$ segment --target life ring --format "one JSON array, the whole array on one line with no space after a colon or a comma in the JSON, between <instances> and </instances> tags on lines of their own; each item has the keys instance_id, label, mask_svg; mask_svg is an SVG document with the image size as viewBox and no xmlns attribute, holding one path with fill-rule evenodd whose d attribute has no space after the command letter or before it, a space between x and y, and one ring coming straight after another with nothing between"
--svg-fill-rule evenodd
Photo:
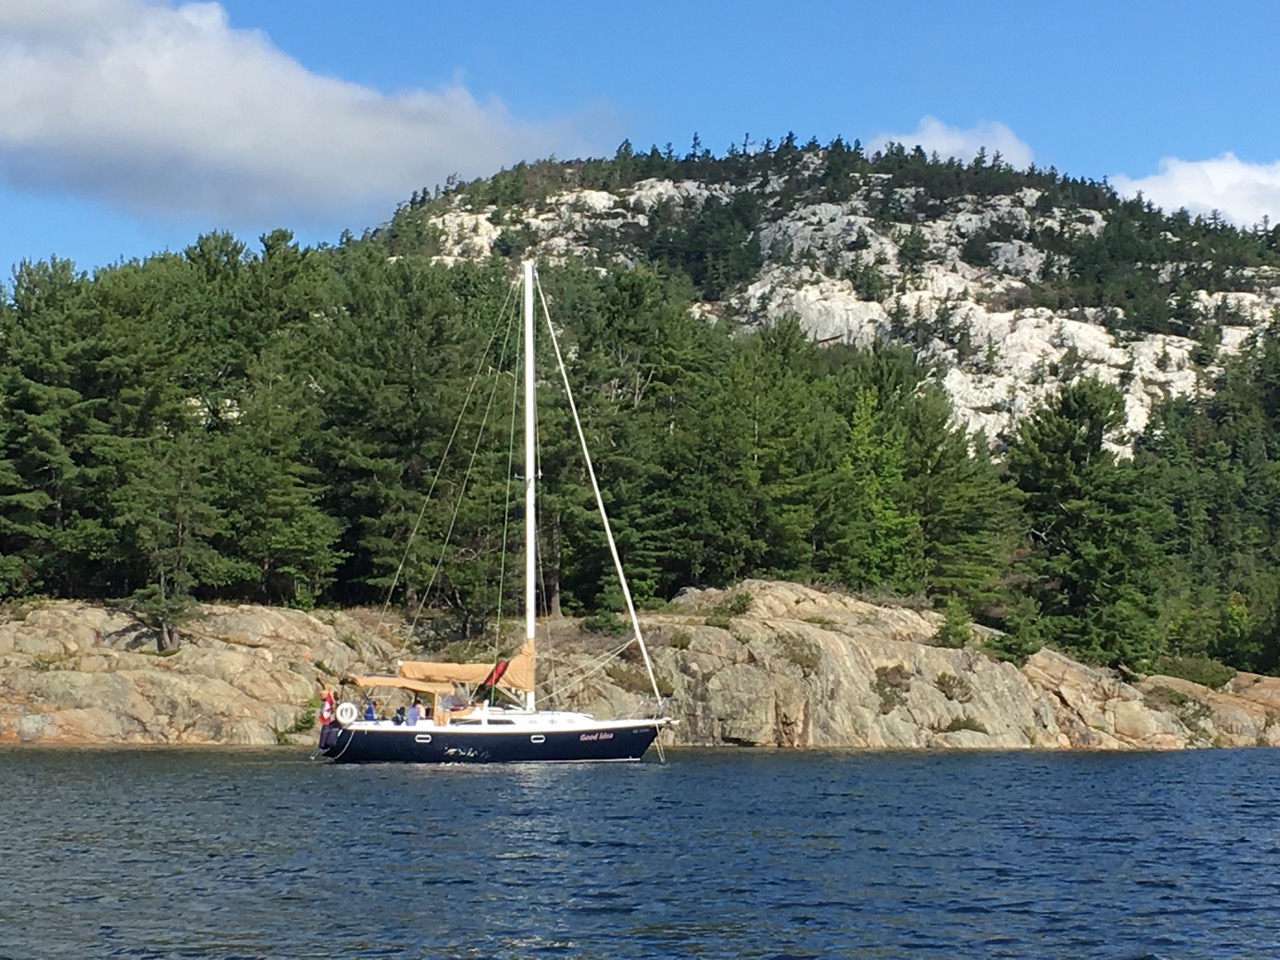
<instances>
[{"instance_id":1,"label":"life ring","mask_svg":"<svg viewBox=\"0 0 1280 960\"><path fill-rule=\"evenodd\" d=\"M344 701L337 706L335 716L340 725L347 726L355 722L358 716L358 711L356 705L351 702Z\"/></svg>"}]
</instances>

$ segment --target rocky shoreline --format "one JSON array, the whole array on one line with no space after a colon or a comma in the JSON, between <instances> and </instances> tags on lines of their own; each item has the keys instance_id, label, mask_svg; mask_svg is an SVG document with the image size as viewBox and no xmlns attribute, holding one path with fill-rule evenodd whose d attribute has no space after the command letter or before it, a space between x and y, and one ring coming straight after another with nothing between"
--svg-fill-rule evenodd
<instances>
[{"instance_id":1,"label":"rocky shoreline","mask_svg":"<svg viewBox=\"0 0 1280 960\"><path fill-rule=\"evenodd\" d=\"M670 745L731 745L793 748L1146 749L1280 745L1280 679L1241 673L1217 692L1177 678L1149 676L1134 684L1046 649L1020 667L996 661L976 648L952 649L931 645L942 618L935 613L878 605L789 583L748 581L729 591L688 591L664 610L642 616L660 684L678 721ZM394 670L395 660L410 656L401 625L368 611L301 611L255 606L206 606L201 617L185 624L179 649L157 653L154 634L129 614L109 607L68 601L51 601L10 608L0 620L0 743L241 745L310 744L315 736L314 705L319 692L348 674ZM585 632L577 621L556 621L540 653L539 681L563 693L556 706L607 715L640 707L645 683L640 663L626 657L589 672L616 638Z\"/></svg>"}]
</instances>

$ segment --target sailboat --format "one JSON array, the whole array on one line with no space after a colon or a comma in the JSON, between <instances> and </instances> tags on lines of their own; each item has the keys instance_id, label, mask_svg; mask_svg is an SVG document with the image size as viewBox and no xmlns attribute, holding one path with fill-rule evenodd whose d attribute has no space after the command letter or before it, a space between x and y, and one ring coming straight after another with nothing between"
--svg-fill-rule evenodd
<instances>
[{"instance_id":1,"label":"sailboat","mask_svg":"<svg viewBox=\"0 0 1280 960\"><path fill-rule=\"evenodd\" d=\"M510 659L479 663L402 661L394 674L348 677L357 688L401 690L416 698L413 709L392 719L367 717L349 700L337 705L334 722L322 727L317 755L338 762L397 762L438 763L639 761L663 730L676 722L662 713L666 701L661 695L610 526L558 345L555 354L610 551L630 619L633 635L654 694L652 715L600 719L586 713L538 709L535 697L536 637L536 499L537 495L535 367L535 264L523 262L523 321L524 587L525 633L523 644ZM547 317L553 345L556 336ZM491 699L476 699L487 691Z\"/></svg>"}]
</instances>

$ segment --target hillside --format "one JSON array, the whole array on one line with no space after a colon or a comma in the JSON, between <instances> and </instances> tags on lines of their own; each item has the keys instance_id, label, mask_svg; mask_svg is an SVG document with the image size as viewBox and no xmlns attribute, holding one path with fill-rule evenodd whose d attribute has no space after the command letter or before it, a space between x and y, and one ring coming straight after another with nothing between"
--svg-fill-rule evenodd
<instances>
[{"instance_id":1,"label":"hillside","mask_svg":"<svg viewBox=\"0 0 1280 960\"><path fill-rule=\"evenodd\" d=\"M1118 386L1125 395L1125 419L1109 440L1126 451L1146 426L1154 402L1212 388L1220 356L1236 354L1249 337L1274 320L1280 301L1280 226L1240 231L1219 220L1166 214L1139 200L1123 201L1104 184L1061 177L1055 171L1014 171L996 157L963 165L895 147L869 158L842 143L797 146L792 138L753 154L629 155L627 144L612 161L532 164L407 205L382 232L393 249L429 253L448 262L519 254L607 263L667 265L687 272L701 297L694 310L751 326L794 315L816 340L869 346L875 339L908 344L933 368L966 428L996 442L1065 383L1087 375Z\"/></svg>"}]
</instances>

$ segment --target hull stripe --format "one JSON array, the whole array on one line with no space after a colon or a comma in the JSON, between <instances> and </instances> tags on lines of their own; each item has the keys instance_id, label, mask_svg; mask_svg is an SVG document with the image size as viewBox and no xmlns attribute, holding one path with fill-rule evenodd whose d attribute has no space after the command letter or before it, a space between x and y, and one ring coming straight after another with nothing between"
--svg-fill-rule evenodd
<instances>
[{"instance_id":1,"label":"hull stripe","mask_svg":"<svg viewBox=\"0 0 1280 960\"><path fill-rule=\"evenodd\" d=\"M320 754L338 762L487 763L496 762L579 762L640 759L656 738L658 727L651 723L600 730L577 730L531 735L525 731L470 731L460 733L443 730L428 734L411 734L407 731L340 728Z\"/></svg>"}]
</instances>

